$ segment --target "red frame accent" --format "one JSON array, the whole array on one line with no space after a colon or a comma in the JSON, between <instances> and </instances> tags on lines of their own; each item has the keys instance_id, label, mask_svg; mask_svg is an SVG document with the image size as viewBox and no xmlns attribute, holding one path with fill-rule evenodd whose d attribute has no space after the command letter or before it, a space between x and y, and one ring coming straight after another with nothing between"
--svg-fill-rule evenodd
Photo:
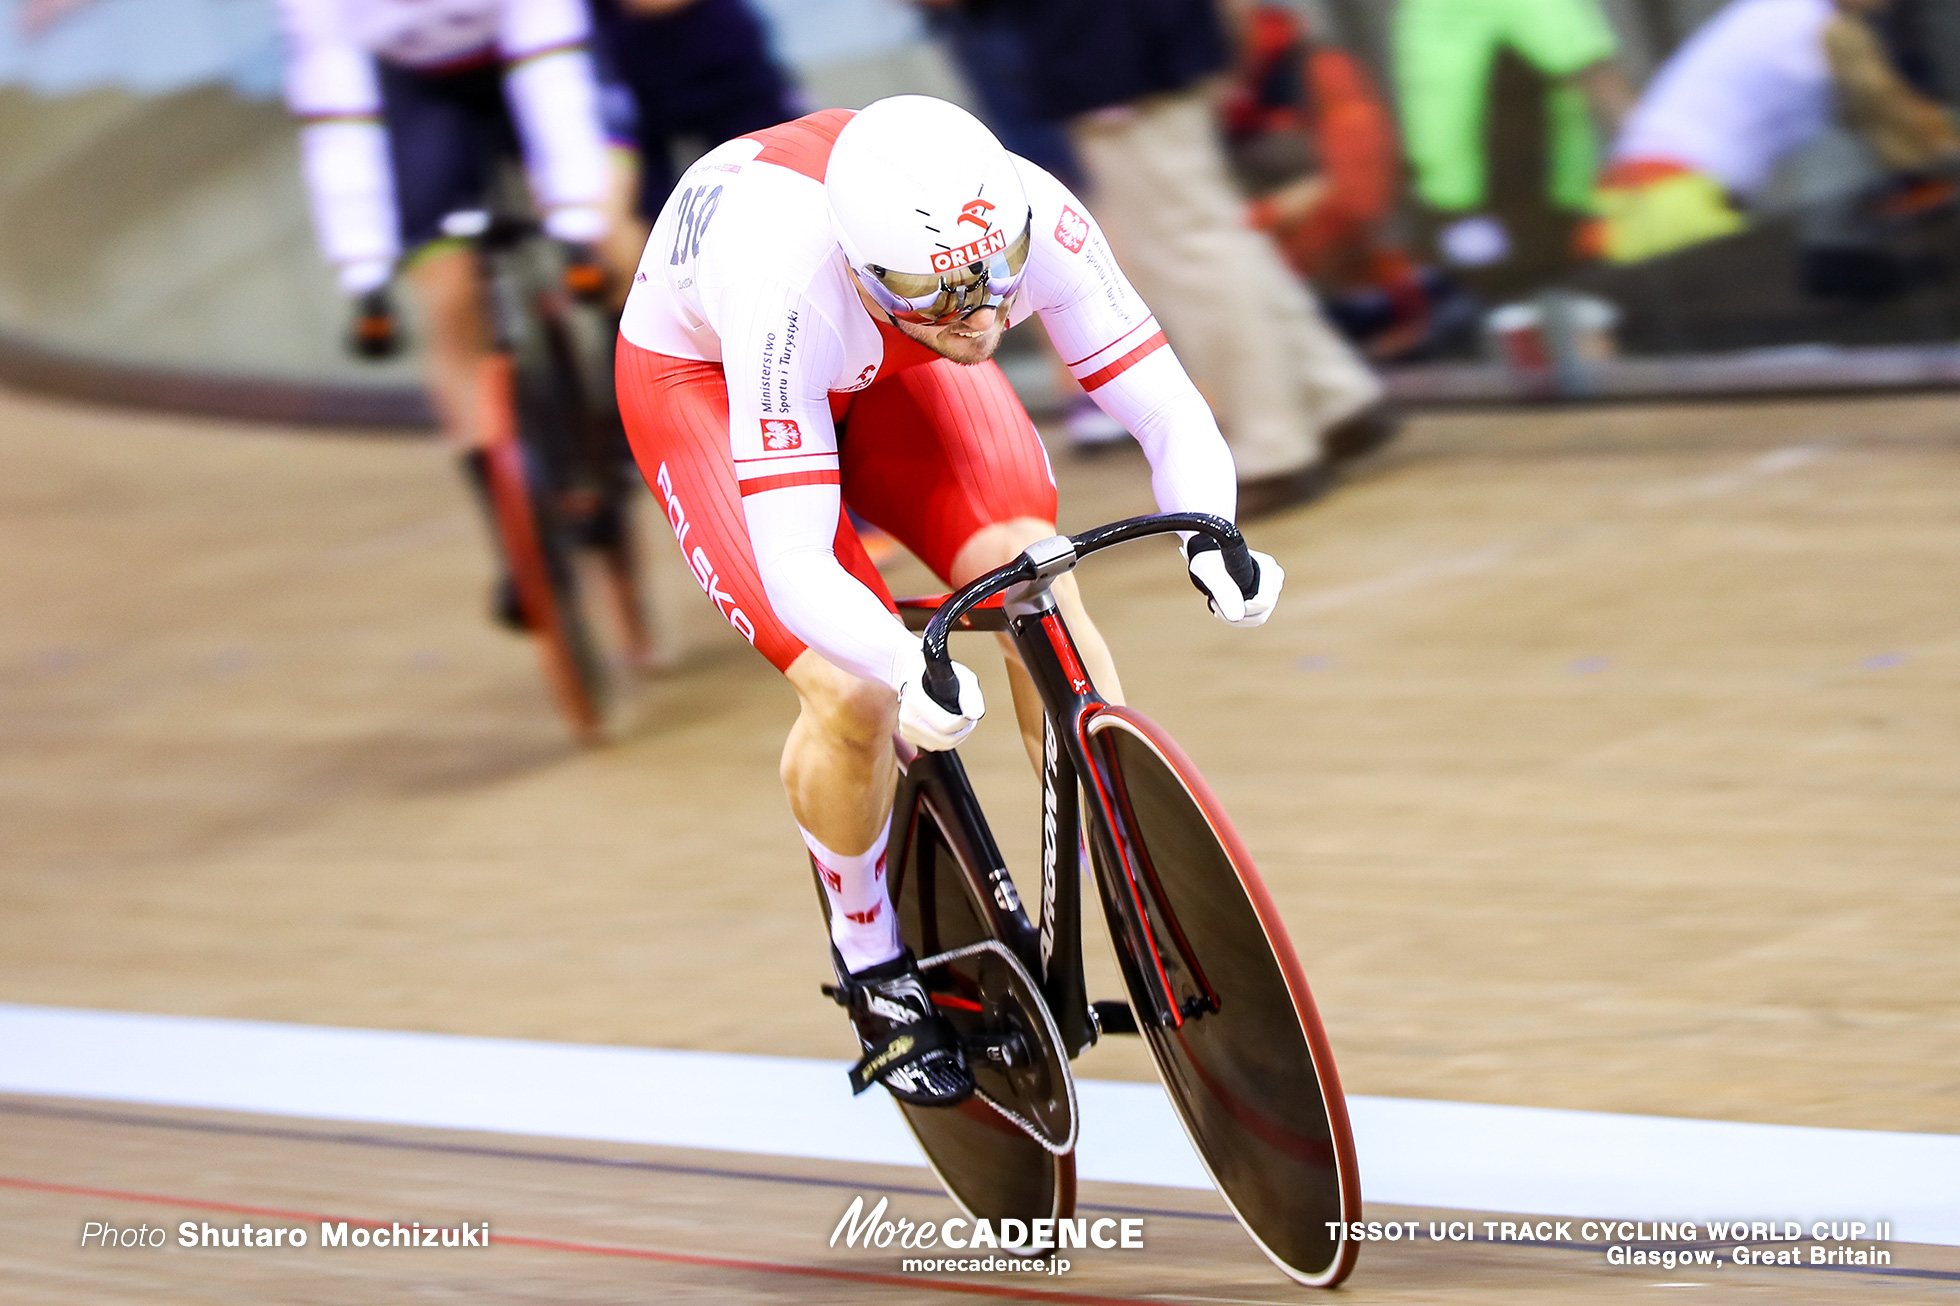
<instances>
[{"instance_id":1,"label":"red frame accent","mask_svg":"<svg viewBox=\"0 0 1960 1306\"><path fill-rule=\"evenodd\" d=\"M1040 624L1046 634L1065 674L1069 677L1071 687L1077 694L1088 694L1092 688L1091 682L1068 633L1057 612L1049 611L1040 618Z\"/></svg>"},{"instance_id":2,"label":"red frame accent","mask_svg":"<svg viewBox=\"0 0 1960 1306\"><path fill-rule=\"evenodd\" d=\"M1002 596L996 595L977 605L962 615L954 629L967 632L980 631L1004 632L1009 628L1004 614ZM900 598L893 602L893 610L902 615L906 613L933 613L946 602L950 594Z\"/></svg>"},{"instance_id":3,"label":"red frame accent","mask_svg":"<svg viewBox=\"0 0 1960 1306\"><path fill-rule=\"evenodd\" d=\"M1148 914L1137 892L1135 868L1130 866L1128 855L1119 843L1115 851L1130 872L1125 878L1138 920L1143 923L1144 942L1149 950L1149 961L1156 971L1162 991L1169 998L1174 998L1174 991L1148 923ZM1089 721L1101 711L1110 709L1111 704L1090 704L1078 714L1074 728L1084 756L1091 764L1088 778L1095 786L1099 799L1105 807L1113 809L1116 805L1105 784L1101 769L1095 763L1099 760L1088 735L1087 728ZM1171 1007L1173 1028L1181 1028L1185 1018L1172 1001ZM1145 1018L1144 1013L1138 1013L1139 1022Z\"/></svg>"}]
</instances>

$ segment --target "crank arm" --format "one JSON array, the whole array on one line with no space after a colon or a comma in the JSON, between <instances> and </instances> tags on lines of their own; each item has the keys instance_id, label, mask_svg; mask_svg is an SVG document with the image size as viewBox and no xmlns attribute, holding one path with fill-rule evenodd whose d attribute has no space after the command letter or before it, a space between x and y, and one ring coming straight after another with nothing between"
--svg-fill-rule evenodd
<instances>
[{"instance_id":1,"label":"crank arm","mask_svg":"<svg viewBox=\"0 0 1960 1306\"><path fill-rule=\"evenodd\" d=\"M960 1043L970 1059L1003 1068L1019 1068L1032 1063L1032 1058L1024 1038L1017 1034L982 1034L960 1038Z\"/></svg>"},{"instance_id":2,"label":"crank arm","mask_svg":"<svg viewBox=\"0 0 1960 1306\"><path fill-rule=\"evenodd\" d=\"M1135 1012L1126 1000L1096 1000L1091 1005L1094 1020L1100 1035L1140 1035L1140 1029Z\"/></svg>"}]
</instances>

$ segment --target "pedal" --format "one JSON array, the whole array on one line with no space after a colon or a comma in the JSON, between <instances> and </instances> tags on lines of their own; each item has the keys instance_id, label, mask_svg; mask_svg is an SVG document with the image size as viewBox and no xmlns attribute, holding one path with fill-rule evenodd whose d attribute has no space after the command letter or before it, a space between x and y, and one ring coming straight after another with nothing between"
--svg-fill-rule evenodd
<instances>
[{"instance_id":1,"label":"pedal","mask_svg":"<svg viewBox=\"0 0 1960 1306\"><path fill-rule=\"evenodd\" d=\"M822 994L840 1006L849 1006L849 999L838 985L831 983L822 983L820 987Z\"/></svg>"},{"instance_id":2,"label":"pedal","mask_svg":"<svg viewBox=\"0 0 1960 1306\"><path fill-rule=\"evenodd\" d=\"M1090 1004L1100 1033L1114 1035L1140 1035L1140 1029L1130 1004L1121 1000L1098 1000Z\"/></svg>"}]
</instances>

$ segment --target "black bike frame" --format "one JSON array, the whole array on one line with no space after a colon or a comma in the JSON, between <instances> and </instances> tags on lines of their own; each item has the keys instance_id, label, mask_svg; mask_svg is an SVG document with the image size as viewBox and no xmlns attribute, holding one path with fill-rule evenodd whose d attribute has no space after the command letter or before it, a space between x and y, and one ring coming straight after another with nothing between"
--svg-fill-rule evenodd
<instances>
[{"instance_id":1,"label":"black bike frame","mask_svg":"<svg viewBox=\"0 0 1960 1306\"><path fill-rule=\"evenodd\" d=\"M1140 878L1150 873L1120 812L1121 802L1089 742L1087 724L1107 704L1097 691L1051 594L1051 582L1096 550L1154 534L1192 531L1217 543L1235 580L1257 576L1241 535L1230 522L1203 514L1164 514L1121 521L1074 537L1057 536L1034 544L1014 562L977 579L945 599L925 627L926 687L943 704L953 675L945 644L951 628L1008 630L1043 702L1041 924L1032 926L954 752L911 756L895 810L907 819L904 848L911 853L922 805L929 808L965 866L1001 940L1011 946L1038 982L1071 1058L1095 1042L1100 1031L1083 972L1079 795L1084 777L1098 787L1099 807L1113 819L1089 821L1090 836L1102 844L1098 882L1130 993L1149 995L1151 1009L1135 1013L1138 1020L1174 1027L1198 1012L1181 1009L1162 960L1164 946L1178 947L1175 921L1168 922L1168 940L1152 927ZM1001 621L980 606L997 594L1004 595ZM936 889L922 880L917 891L930 894Z\"/></svg>"}]
</instances>

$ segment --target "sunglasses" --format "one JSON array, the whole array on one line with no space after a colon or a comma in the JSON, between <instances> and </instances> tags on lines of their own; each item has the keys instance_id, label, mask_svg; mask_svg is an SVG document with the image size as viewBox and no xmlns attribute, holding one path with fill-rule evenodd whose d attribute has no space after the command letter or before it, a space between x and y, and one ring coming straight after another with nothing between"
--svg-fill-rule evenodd
<instances>
[{"instance_id":1,"label":"sunglasses","mask_svg":"<svg viewBox=\"0 0 1960 1306\"><path fill-rule=\"evenodd\" d=\"M944 325L985 308L998 308L1017 290L1025 273L1032 232L1031 220L1019 238L1005 248L981 260L935 275L899 273L868 262L853 269L860 283L878 306L899 321L928 326Z\"/></svg>"}]
</instances>

